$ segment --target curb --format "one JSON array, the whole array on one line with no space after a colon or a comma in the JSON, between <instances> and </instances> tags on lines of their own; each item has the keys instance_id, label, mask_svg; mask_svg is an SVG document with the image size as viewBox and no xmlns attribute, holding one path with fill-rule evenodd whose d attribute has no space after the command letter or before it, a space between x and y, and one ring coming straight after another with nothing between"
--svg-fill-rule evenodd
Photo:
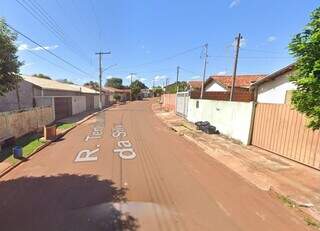
<instances>
[{"instance_id":1,"label":"curb","mask_svg":"<svg viewBox=\"0 0 320 231\"><path fill-rule=\"evenodd\" d=\"M222 162L216 159L211 155L208 152L211 148L204 144L200 143L189 134L182 133L177 130L173 126L168 123L166 123L164 119L157 115L158 112L153 109L155 108L152 108L155 114L164 125L170 129L176 132L177 134L190 142L194 143L199 147L204 150L205 153L226 167L234 172L242 178L248 183L252 185L260 190L267 192L272 196L276 197L280 196L287 197L284 193L279 190L278 190L271 185L267 185L266 187L262 187L250 181L233 170L226 165ZM287 198L290 199L293 203L297 204L295 208L298 212L302 214L303 219L307 219L309 218L315 221L318 223L320 222L319 215L313 212L314 211L310 208L303 207L299 205L301 203L291 198ZM315 229L320 229L316 227L315 227Z\"/></svg>"},{"instance_id":2,"label":"curb","mask_svg":"<svg viewBox=\"0 0 320 231\"><path fill-rule=\"evenodd\" d=\"M29 159L37 153L43 149L48 146L52 143L64 136L69 132L86 121L90 119L98 114L102 112L104 112L110 108L114 107L113 106L113 105L111 106L101 110L93 113L89 115L80 121L76 122L74 126L72 127L67 129L55 137L55 139L47 141L42 145L36 148L28 157L28 159ZM26 161L20 161L10 166L0 173L0 178L1 178Z\"/></svg>"}]
</instances>

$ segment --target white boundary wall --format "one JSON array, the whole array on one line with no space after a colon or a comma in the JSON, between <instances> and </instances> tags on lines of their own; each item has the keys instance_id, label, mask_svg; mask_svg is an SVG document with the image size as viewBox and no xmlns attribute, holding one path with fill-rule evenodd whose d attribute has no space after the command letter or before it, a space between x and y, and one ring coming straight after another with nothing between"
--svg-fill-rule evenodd
<instances>
[{"instance_id":1,"label":"white boundary wall","mask_svg":"<svg viewBox=\"0 0 320 231\"><path fill-rule=\"evenodd\" d=\"M84 96L72 96L72 115L73 115L86 111L86 97Z\"/></svg>"},{"instance_id":2,"label":"white boundary wall","mask_svg":"<svg viewBox=\"0 0 320 231\"><path fill-rule=\"evenodd\" d=\"M190 99L189 102L187 119L192 122L203 121L209 121L211 125L215 126L220 132L222 134L239 141L246 145L250 143L250 135L251 123L253 107L253 102L232 102L226 101L204 100ZM198 109L197 106L197 101L199 102Z\"/></svg>"}]
</instances>

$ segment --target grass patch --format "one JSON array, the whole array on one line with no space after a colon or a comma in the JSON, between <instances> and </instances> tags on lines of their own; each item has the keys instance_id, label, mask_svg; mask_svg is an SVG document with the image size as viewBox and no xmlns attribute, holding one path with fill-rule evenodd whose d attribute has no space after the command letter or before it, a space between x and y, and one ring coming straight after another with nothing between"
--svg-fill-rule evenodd
<instances>
[{"instance_id":1,"label":"grass patch","mask_svg":"<svg viewBox=\"0 0 320 231\"><path fill-rule=\"evenodd\" d=\"M316 221L316 220L309 217L307 217L304 219L308 226L311 226L317 229L320 229L320 222Z\"/></svg>"},{"instance_id":2,"label":"grass patch","mask_svg":"<svg viewBox=\"0 0 320 231\"><path fill-rule=\"evenodd\" d=\"M285 196L278 194L277 196L280 201L288 207L296 210L301 216L302 214L303 219L306 223L309 226L315 229L316 229L320 230L320 222L318 221L306 214L300 209L298 204L297 204L289 198Z\"/></svg>"},{"instance_id":3,"label":"grass patch","mask_svg":"<svg viewBox=\"0 0 320 231\"><path fill-rule=\"evenodd\" d=\"M44 143L40 141L41 135L42 134L36 133L32 133L24 136L16 140L15 146L21 146L23 149L23 157L27 158L34 150L44 144ZM13 156L12 150L13 146L11 146L4 148L0 153L0 162L4 161L4 160L9 162L13 164L18 162L20 161L19 159L15 159Z\"/></svg>"},{"instance_id":4,"label":"grass patch","mask_svg":"<svg viewBox=\"0 0 320 231\"><path fill-rule=\"evenodd\" d=\"M290 199L287 197L282 195L278 195L278 197L282 203L284 203L287 207L294 208L298 207L295 202Z\"/></svg>"},{"instance_id":5,"label":"grass patch","mask_svg":"<svg viewBox=\"0 0 320 231\"><path fill-rule=\"evenodd\" d=\"M73 123L61 123L63 124L59 124L57 127L57 129L64 130L66 130L75 126L75 124Z\"/></svg>"}]
</instances>

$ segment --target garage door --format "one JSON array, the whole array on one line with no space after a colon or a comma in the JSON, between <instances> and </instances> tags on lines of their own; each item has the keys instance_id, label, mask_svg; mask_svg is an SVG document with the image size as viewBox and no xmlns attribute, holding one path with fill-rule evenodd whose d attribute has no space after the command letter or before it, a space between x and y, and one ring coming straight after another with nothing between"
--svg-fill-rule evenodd
<instances>
[{"instance_id":1,"label":"garage door","mask_svg":"<svg viewBox=\"0 0 320 231\"><path fill-rule=\"evenodd\" d=\"M87 95L86 98L86 107L87 111L95 109L94 108L94 96L92 95Z\"/></svg>"},{"instance_id":2,"label":"garage door","mask_svg":"<svg viewBox=\"0 0 320 231\"><path fill-rule=\"evenodd\" d=\"M56 97L54 98L55 114L55 119L58 120L72 115L72 98L70 97Z\"/></svg>"}]
</instances>

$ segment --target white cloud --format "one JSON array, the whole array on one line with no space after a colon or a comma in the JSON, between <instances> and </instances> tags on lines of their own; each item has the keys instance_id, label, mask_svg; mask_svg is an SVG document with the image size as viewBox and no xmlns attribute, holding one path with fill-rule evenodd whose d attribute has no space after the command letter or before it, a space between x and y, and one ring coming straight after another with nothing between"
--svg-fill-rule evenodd
<instances>
[{"instance_id":1,"label":"white cloud","mask_svg":"<svg viewBox=\"0 0 320 231\"><path fill-rule=\"evenodd\" d=\"M110 75L106 77L106 79L117 78L114 76Z\"/></svg>"},{"instance_id":2,"label":"white cloud","mask_svg":"<svg viewBox=\"0 0 320 231\"><path fill-rule=\"evenodd\" d=\"M23 68L26 67L33 65L35 63L27 63L22 66Z\"/></svg>"},{"instance_id":3,"label":"white cloud","mask_svg":"<svg viewBox=\"0 0 320 231\"><path fill-rule=\"evenodd\" d=\"M201 76L198 75L196 76L191 77L191 79L196 80L201 79Z\"/></svg>"},{"instance_id":4,"label":"white cloud","mask_svg":"<svg viewBox=\"0 0 320 231\"><path fill-rule=\"evenodd\" d=\"M221 71L216 74L217 75L226 75L228 73L225 71Z\"/></svg>"},{"instance_id":5,"label":"white cloud","mask_svg":"<svg viewBox=\"0 0 320 231\"><path fill-rule=\"evenodd\" d=\"M125 78L127 79L131 79L131 75L129 75ZM132 75L132 79L136 79L136 75Z\"/></svg>"},{"instance_id":6,"label":"white cloud","mask_svg":"<svg viewBox=\"0 0 320 231\"><path fill-rule=\"evenodd\" d=\"M159 81L157 80L166 79L167 76L165 75L158 75L154 77L154 80Z\"/></svg>"},{"instance_id":7,"label":"white cloud","mask_svg":"<svg viewBox=\"0 0 320 231\"><path fill-rule=\"evenodd\" d=\"M234 0L230 3L229 8L233 8L239 5L240 4L240 0Z\"/></svg>"},{"instance_id":8,"label":"white cloud","mask_svg":"<svg viewBox=\"0 0 320 231\"><path fill-rule=\"evenodd\" d=\"M28 44L24 43L20 43L19 47L18 45L18 50L21 51L25 50L36 51L44 50L44 48L48 50L52 50L57 48L60 46L56 45L48 46L42 46L45 48L39 47L41 46L35 47L30 47Z\"/></svg>"},{"instance_id":9,"label":"white cloud","mask_svg":"<svg viewBox=\"0 0 320 231\"><path fill-rule=\"evenodd\" d=\"M247 39L241 38L240 41L240 47L245 47L247 43L246 40ZM233 47L237 46L236 45L236 40L234 40L232 44Z\"/></svg>"},{"instance_id":10,"label":"white cloud","mask_svg":"<svg viewBox=\"0 0 320 231\"><path fill-rule=\"evenodd\" d=\"M139 80L142 82L146 81L148 79L144 78L140 78Z\"/></svg>"},{"instance_id":11,"label":"white cloud","mask_svg":"<svg viewBox=\"0 0 320 231\"><path fill-rule=\"evenodd\" d=\"M29 48L30 47L26 44L23 43L18 46L18 50L23 51L24 50L28 50Z\"/></svg>"},{"instance_id":12,"label":"white cloud","mask_svg":"<svg viewBox=\"0 0 320 231\"><path fill-rule=\"evenodd\" d=\"M267 39L267 41L271 43L275 41L277 38L274 36L269 36Z\"/></svg>"},{"instance_id":13,"label":"white cloud","mask_svg":"<svg viewBox=\"0 0 320 231\"><path fill-rule=\"evenodd\" d=\"M44 46L44 48L48 50L52 50L57 48L60 46L56 45L51 45L53 46ZM31 48L31 50L37 51L41 50L45 50L41 47L34 47L36 48Z\"/></svg>"}]
</instances>

